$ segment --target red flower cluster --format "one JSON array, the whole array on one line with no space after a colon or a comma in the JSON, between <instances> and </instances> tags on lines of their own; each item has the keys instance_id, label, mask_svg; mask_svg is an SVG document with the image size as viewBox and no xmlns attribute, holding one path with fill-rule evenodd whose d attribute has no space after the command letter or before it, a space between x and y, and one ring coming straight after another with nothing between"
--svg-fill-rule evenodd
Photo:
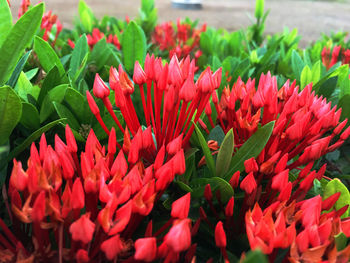
<instances>
[{"instance_id":1,"label":"red flower cluster","mask_svg":"<svg viewBox=\"0 0 350 263\"><path fill-rule=\"evenodd\" d=\"M52 45L54 46L59 34L62 30L62 25L57 17L57 15L53 15L51 10L48 11L48 12L44 14L42 19L41 28L44 32L43 39L46 41L50 40L49 39L49 34L51 31L53 26L56 25L56 32L54 40ZM27 12L29 7L31 4L30 0L22 0L18 15L19 19L23 14Z\"/></svg>"},{"instance_id":2,"label":"red flower cluster","mask_svg":"<svg viewBox=\"0 0 350 263\"><path fill-rule=\"evenodd\" d=\"M331 50L330 48L324 47L321 54L322 60L322 62L326 67L328 69L335 65L338 61L341 61L343 65L344 64L349 64L350 62L350 49L342 49L342 47L340 46L334 46L331 55Z\"/></svg>"},{"instance_id":3,"label":"red flower cluster","mask_svg":"<svg viewBox=\"0 0 350 263\"><path fill-rule=\"evenodd\" d=\"M239 148L257 129L259 124L264 125L275 120L273 132L266 146L257 159L259 167L258 185L264 175L268 177L274 172L278 160L284 160L289 170L308 164L312 167L312 163L323 155L340 147L350 134L350 127L342 132L348 120L338 123L341 115L341 109L332 108L331 103L316 95L313 91L310 83L300 92L294 81L291 85L288 80L278 91L276 77L271 77L269 73L261 76L257 90L255 88L255 80L249 80L246 84L239 79L233 86L231 90L224 88L220 103L215 92L213 92L213 103L217 112L217 121L226 133L232 128L234 133L235 145ZM205 112L213 128L214 126L210 104L208 104Z\"/></svg>"},{"instance_id":4,"label":"red flower cluster","mask_svg":"<svg viewBox=\"0 0 350 263\"><path fill-rule=\"evenodd\" d=\"M199 48L200 33L206 31L206 24L203 25L201 29L192 28L191 25L178 19L176 28L175 30L172 22L167 22L163 24L156 26L154 31L152 35L152 42L160 48L161 52L165 50L169 52L169 58L172 58L174 54L179 58L183 58L194 52L195 59L201 56L201 52Z\"/></svg>"},{"instance_id":5,"label":"red flower cluster","mask_svg":"<svg viewBox=\"0 0 350 263\"><path fill-rule=\"evenodd\" d=\"M98 28L94 28L92 32L92 34L87 34L87 41L90 48L92 50L95 45L95 44L105 37L104 33L99 30ZM111 43L112 44L119 50L121 49L121 46L119 41L116 35L109 34L107 38L106 39L107 43ZM68 39L68 43L74 50L75 44L72 40Z\"/></svg>"},{"instance_id":6,"label":"red flower cluster","mask_svg":"<svg viewBox=\"0 0 350 263\"><path fill-rule=\"evenodd\" d=\"M169 64L163 64L161 58L156 58L147 55L145 62L145 71L136 61L133 76L134 83L138 85L142 103L147 131L149 134L154 133L156 144L152 144L153 149L146 158L155 158L154 150L165 152L165 148L171 154L175 154L180 149L179 147L187 145L194 129L191 119L195 123L198 121L213 91L219 87L221 79L221 69L213 74L209 68L202 72L197 81L194 84L194 75L195 67L194 60L190 61L189 57L179 62L175 56L171 60ZM138 131L142 128L133 103L131 97L135 90L134 85L128 77L125 71L119 66L119 73L113 66L110 71L109 84L114 93L116 106L120 109L128 128L133 136L137 136ZM122 132L124 132L124 128L122 127L113 110L112 105L109 99L110 90L97 73L95 80L93 91L95 97L100 98ZM86 93L91 110L106 132L109 133L101 118L98 107L89 92ZM146 96L144 89L146 84Z\"/></svg>"},{"instance_id":7,"label":"red flower cluster","mask_svg":"<svg viewBox=\"0 0 350 263\"><path fill-rule=\"evenodd\" d=\"M293 202L289 204L285 202L277 202L263 210L256 204L253 209L248 211L245 217L247 236L252 249L260 249L266 254L270 254L270 260L274 261L276 254L273 253L280 248L290 248L289 254L285 256L292 262L320 262L326 260L329 262L348 262L350 255L350 245L338 252L335 240L335 236L343 232L346 237L350 237L350 219L340 219L341 215L346 211L348 206L328 212L339 198L340 193L338 193L324 200L319 196L299 202Z\"/></svg>"},{"instance_id":8,"label":"red flower cluster","mask_svg":"<svg viewBox=\"0 0 350 263\"><path fill-rule=\"evenodd\" d=\"M149 142L153 141L149 132L140 130L133 140L125 140L122 149L118 153L115 130L111 129L107 148L101 145L91 130L86 142L85 151L81 153L80 162L77 155L77 146L71 130L66 126L66 144L56 135L54 148L48 146L44 134L41 139L38 151L34 143L31 147L31 154L27 164L28 168L24 172L21 162L14 161L14 166L10 179L9 193L12 211L18 220L13 221L19 237L26 235L22 231L20 222L32 225L32 236L35 247L32 257L45 260L55 255L51 249L49 236L51 232L58 246L59 258L71 261L74 257L79 262L87 262L97 257L100 250L104 252L107 259L130 258L129 250L133 249L132 235L140 223L152 211L153 206L176 175L185 172L184 153L180 145L176 153L170 154L161 151L157 154L155 162L147 166L138 157L140 152L146 152L153 147ZM170 224L174 223L158 250L155 237L167 229L168 225L153 236L151 221L145 238L138 239L135 243L136 252L135 259L149 261L155 258L176 258L191 246L191 222L187 218L191 196L187 195L173 203ZM6 227L7 233L13 245L0 236L0 245L6 247L14 253L20 249L21 254L25 259L31 255ZM65 243L64 233L70 233L70 243Z\"/></svg>"}]
</instances>

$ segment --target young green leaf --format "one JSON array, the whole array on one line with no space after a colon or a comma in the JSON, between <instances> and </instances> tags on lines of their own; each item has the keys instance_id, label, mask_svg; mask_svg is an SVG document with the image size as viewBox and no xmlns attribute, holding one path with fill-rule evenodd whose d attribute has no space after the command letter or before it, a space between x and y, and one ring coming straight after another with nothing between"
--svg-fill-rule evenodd
<instances>
[{"instance_id":1,"label":"young green leaf","mask_svg":"<svg viewBox=\"0 0 350 263\"><path fill-rule=\"evenodd\" d=\"M123 35L122 42L123 60L125 68L130 75L133 71L134 65L137 60L142 64L144 60L146 55L147 47L145 35L142 29L132 20L128 25Z\"/></svg>"},{"instance_id":2,"label":"young green leaf","mask_svg":"<svg viewBox=\"0 0 350 263\"><path fill-rule=\"evenodd\" d=\"M255 262L264 263L268 263L268 259L267 259L266 255L265 255L259 250L255 250L253 251L249 251L246 255L245 259L241 262L244 263L257 263Z\"/></svg>"},{"instance_id":3,"label":"young green leaf","mask_svg":"<svg viewBox=\"0 0 350 263\"><path fill-rule=\"evenodd\" d=\"M228 133L226 135L220 147L220 149L217 156L216 165L216 174L219 176L224 176L224 175L229 167L232 157L234 146L234 138L233 131L231 128Z\"/></svg>"},{"instance_id":4,"label":"young green leaf","mask_svg":"<svg viewBox=\"0 0 350 263\"><path fill-rule=\"evenodd\" d=\"M80 93L74 89L70 88L69 87L66 91L64 99L65 99L65 103L69 106L73 113L77 118L80 123L84 124L88 124L90 123L92 118L94 119L94 117L88 105L86 98Z\"/></svg>"},{"instance_id":5,"label":"young green leaf","mask_svg":"<svg viewBox=\"0 0 350 263\"><path fill-rule=\"evenodd\" d=\"M231 161L230 166L228 171L224 177L227 181L231 179L232 174L237 171L242 171L244 168L244 161L251 158L256 158L260 153L263 149L267 143L272 133L275 121L272 121L257 130L239 149L234 155Z\"/></svg>"},{"instance_id":6,"label":"young green leaf","mask_svg":"<svg viewBox=\"0 0 350 263\"><path fill-rule=\"evenodd\" d=\"M4 144L7 141L13 130L19 121L21 117L22 111L22 105L21 101L19 97L13 89L8 86L3 86L5 87L0 87L0 145Z\"/></svg>"},{"instance_id":7,"label":"young green leaf","mask_svg":"<svg viewBox=\"0 0 350 263\"><path fill-rule=\"evenodd\" d=\"M32 8L21 17L17 22L11 29L7 35L0 49L0 85L4 84L8 80L14 69L19 59L22 55L24 50L32 41L33 37L40 25L44 10L44 4L40 3Z\"/></svg>"},{"instance_id":8,"label":"young green leaf","mask_svg":"<svg viewBox=\"0 0 350 263\"><path fill-rule=\"evenodd\" d=\"M59 58L56 53L50 45L46 41L41 38L36 36L34 40L34 50L38 57L40 63L43 68L47 73L56 65L59 71L61 77L62 76L66 73L65 72L64 68Z\"/></svg>"},{"instance_id":9,"label":"young green leaf","mask_svg":"<svg viewBox=\"0 0 350 263\"><path fill-rule=\"evenodd\" d=\"M78 131L80 127L80 125L73 114L68 108L61 104L56 102L52 102L57 113L60 118L65 118L68 125L73 129Z\"/></svg>"},{"instance_id":10,"label":"young green leaf","mask_svg":"<svg viewBox=\"0 0 350 263\"><path fill-rule=\"evenodd\" d=\"M12 26L12 17L10 8L6 0L0 0L0 47L8 34Z\"/></svg>"},{"instance_id":11,"label":"young green leaf","mask_svg":"<svg viewBox=\"0 0 350 263\"><path fill-rule=\"evenodd\" d=\"M86 3L82 0L80 0L79 3L78 10L81 22L82 22L83 26L88 32L92 32L94 20L94 16L93 13Z\"/></svg>"}]
</instances>

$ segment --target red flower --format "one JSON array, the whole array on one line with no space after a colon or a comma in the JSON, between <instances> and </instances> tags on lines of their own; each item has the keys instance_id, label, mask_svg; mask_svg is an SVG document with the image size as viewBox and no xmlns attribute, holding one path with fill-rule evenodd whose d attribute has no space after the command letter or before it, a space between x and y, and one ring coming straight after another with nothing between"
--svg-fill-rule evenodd
<instances>
[{"instance_id":1,"label":"red flower","mask_svg":"<svg viewBox=\"0 0 350 263\"><path fill-rule=\"evenodd\" d=\"M173 226L171 228L167 234L164 239L165 244L175 252L181 252L186 250L190 247L191 243L190 219L183 219L181 220L175 221Z\"/></svg>"},{"instance_id":2,"label":"red flower","mask_svg":"<svg viewBox=\"0 0 350 263\"><path fill-rule=\"evenodd\" d=\"M149 262L153 262L151 261L155 260L157 251L156 238L152 237L148 237L150 238L140 238L136 240L135 245L135 250L136 250L134 258L137 260L138 260Z\"/></svg>"},{"instance_id":3,"label":"red flower","mask_svg":"<svg viewBox=\"0 0 350 263\"><path fill-rule=\"evenodd\" d=\"M101 244L101 250L105 253L108 260L112 260L120 253L125 249L125 245L122 240L121 240L119 235L116 235L108 239Z\"/></svg>"},{"instance_id":4,"label":"red flower","mask_svg":"<svg viewBox=\"0 0 350 263\"><path fill-rule=\"evenodd\" d=\"M91 214L84 214L76 221L70 226L69 230L72 235L73 240L78 241L80 241L86 244L90 242L92 240L93 234L95 230L95 224L89 219L90 215Z\"/></svg>"}]
</instances>

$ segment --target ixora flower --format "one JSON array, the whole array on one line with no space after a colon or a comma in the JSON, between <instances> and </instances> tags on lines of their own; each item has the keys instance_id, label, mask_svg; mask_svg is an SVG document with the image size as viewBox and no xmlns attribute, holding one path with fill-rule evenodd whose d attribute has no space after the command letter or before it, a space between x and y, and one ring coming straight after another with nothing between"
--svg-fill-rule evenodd
<instances>
[{"instance_id":1,"label":"ixora flower","mask_svg":"<svg viewBox=\"0 0 350 263\"><path fill-rule=\"evenodd\" d=\"M187 145L194 129L192 122L196 123L199 119L213 91L219 87L221 79L221 68L213 74L209 68L202 72L197 81L194 83L194 73L195 67L194 60L190 61L189 57L179 62L175 55L171 60L169 64L163 64L161 58L157 58L147 55L145 62L145 71L136 61L133 76L134 84L128 77L127 73L120 66L118 72L115 68L111 67L109 81L110 88L114 91L116 107L120 110L124 118L127 128L133 137L138 137L138 144L150 145L148 153L142 156L147 160L151 160L156 157L155 152L166 152L171 155L175 155L181 148ZM93 88L93 93L97 98L101 99L109 112L122 132L125 130L113 111L113 107L109 99L110 90L97 73ZM144 121L142 122L136 112L131 96L136 96L134 82L138 86L142 104L143 110ZM99 110L91 94L87 91L87 97L91 111L96 117L108 135L109 132L100 115ZM145 131L146 138L140 137L141 125L142 123L148 127ZM155 139L155 144L152 135L153 132Z\"/></svg>"},{"instance_id":2,"label":"ixora flower","mask_svg":"<svg viewBox=\"0 0 350 263\"><path fill-rule=\"evenodd\" d=\"M156 26L154 31L152 35L152 42L160 48L161 52L165 50L169 52L169 58L172 58L174 54L179 58L184 58L193 52L196 59L202 54L199 48L200 33L205 32L206 30L206 23L199 29L194 28L189 24L178 19L175 29L172 22L166 22L163 24Z\"/></svg>"},{"instance_id":3,"label":"ixora flower","mask_svg":"<svg viewBox=\"0 0 350 263\"><path fill-rule=\"evenodd\" d=\"M134 248L132 238L141 221L151 213L155 202L159 199L176 174L184 171L184 153L180 145L178 152L172 155L161 151L156 155L156 163L145 163L137 157L135 162L131 156L143 151L147 152L152 149L151 145L143 143L141 139L147 137L147 131L137 131L140 137L136 136L131 140L126 140L118 153L114 127L109 133L108 148L101 145L91 129L84 150L78 159L77 146L72 131L66 125L66 144L56 134L54 147L47 145L45 135L42 135L38 150L34 143L32 144L26 170L23 169L21 162L14 160L14 166L10 179L9 193L14 222L18 236L14 236L1 219L0 225L7 237L0 236L0 246L5 248L14 258L19 252L24 260L31 257L46 261L53 257L70 261L74 259L80 262L94 261L102 251L108 260L125 259L141 259L149 262L156 258L163 258L162 254L157 253L157 236L168 229L169 224L174 223L174 226L168 231L176 233L180 239L175 242L170 235L166 242L167 250L174 258L178 257L191 246L191 220L187 218L190 202L189 194L174 202L169 223L153 235L151 221L144 238L135 240L136 255L131 253ZM32 229L31 234L34 244L34 251L26 250L19 239L28 235L23 228ZM59 247L57 252L51 250L53 246L52 241ZM65 242L66 238L64 233L68 233L71 242ZM180 242L182 247L176 246L176 242ZM28 225L21 228L21 224Z\"/></svg>"},{"instance_id":4,"label":"ixora flower","mask_svg":"<svg viewBox=\"0 0 350 263\"><path fill-rule=\"evenodd\" d=\"M103 38L105 37L105 34L98 29L99 28L94 28L92 32L92 34L88 34L86 35L88 44L91 50L93 48L96 44L98 42ZM109 34L106 38L107 43L111 43L112 44L119 50L121 49L121 45L119 40L117 36L112 34ZM75 44L72 40L68 39L68 43L70 46L70 47L74 49L75 45Z\"/></svg>"},{"instance_id":5,"label":"ixora flower","mask_svg":"<svg viewBox=\"0 0 350 263\"><path fill-rule=\"evenodd\" d=\"M347 262L350 256L350 244L338 252L336 244L336 236L341 233L344 233L346 237L350 236L348 219L340 219L341 215L347 210L347 206L336 211L327 211L330 206L333 206L339 197L336 193L332 199L332 204L329 204L328 199L324 200L318 196L298 202L293 201L289 205L285 202L277 202L263 210L256 204L253 209L247 212L245 218L247 234L250 245L252 249L259 249L270 256L269 260L274 261L276 254L273 253L280 248L283 249L290 248L285 257L289 258L290 262L320 262L324 260L331 262Z\"/></svg>"}]
</instances>

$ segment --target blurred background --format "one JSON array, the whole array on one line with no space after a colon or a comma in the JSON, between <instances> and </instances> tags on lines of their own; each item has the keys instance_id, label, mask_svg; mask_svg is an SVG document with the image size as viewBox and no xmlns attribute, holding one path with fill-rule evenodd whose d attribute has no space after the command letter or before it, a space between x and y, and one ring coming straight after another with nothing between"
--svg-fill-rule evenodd
<instances>
[{"instance_id":1,"label":"blurred background","mask_svg":"<svg viewBox=\"0 0 350 263\"><path fill-rule=\"evenodd\" d=\"M297 28L299 33L302 37L300 44L304 46L311 41L318 39L322 33L336 32L340 30L350 32L350 0L334 1L300 1L296 0L292 1L282 0L266 0L265 5L265 10L271 10L266 21L265 34L270 34L278 32L282 32L284 27ZM163 22L171 20L175 22L178 17L183 18L188 17L192 19L199 19L199 24L206 22L209 26L213 26L217 28L224 28L230 31L246 27L252 23L249 16L254 17L255 0L202 0L203 9L199 10L184 10L173 8L170 0L155 0L158 11L159 22ZM100 18L104 15L113 15L123 19L127 14L131 19L137 16L140 5L140 0L86 0L87 4L91 7L95 15ZM44 0L48 9L52 10L59 18L65 27L71 27L74 17L78 16L78 0ZM17 13L21 0L11 0L12 12ZM34 5L39 0L31 0Z\"/></svg>"}]
</instances>

